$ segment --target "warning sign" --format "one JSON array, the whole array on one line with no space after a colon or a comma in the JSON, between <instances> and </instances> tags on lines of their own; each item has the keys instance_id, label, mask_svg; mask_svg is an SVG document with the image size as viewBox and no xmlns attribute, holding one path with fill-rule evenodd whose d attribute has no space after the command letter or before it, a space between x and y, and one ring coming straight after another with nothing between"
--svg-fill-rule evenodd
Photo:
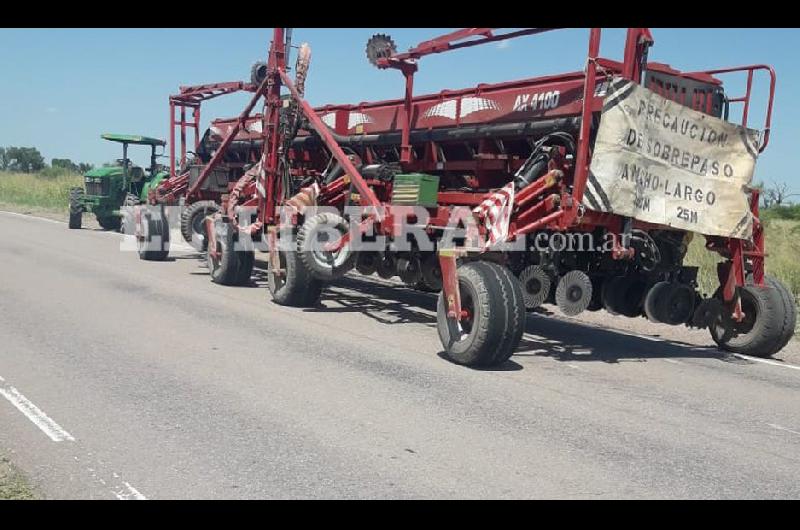
<instances>
[{"instance_id":1,"label":"warning sign","mask_svg":"<svg viewBox=\"0 0 800 530\"><path fill-rule=\"evenodd\" d=\"M751 182L758 153L758 131L745 128L699 112L665 98L631 81L616 78L612 82L604 102L583 203L589 209L632 217L636 219L700 233L746 239L752 236L752 219L745 187Z\"/></svg>"}]
</instances>

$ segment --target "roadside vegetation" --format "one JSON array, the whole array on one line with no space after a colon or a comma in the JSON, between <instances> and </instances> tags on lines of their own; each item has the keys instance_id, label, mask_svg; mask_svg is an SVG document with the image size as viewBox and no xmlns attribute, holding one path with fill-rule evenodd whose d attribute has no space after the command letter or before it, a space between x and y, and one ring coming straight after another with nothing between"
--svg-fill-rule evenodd
<instances>
[{"instance_id":1,"label":"roadside vegetation","mask_svg":"<svg viewBox=\"0 0 800 530\"><path fill-rule=\"evenodd\" d=\"M66 214L68 210L68 197L70 187L83 187L83 179L81 174L58 168L49 168L37 173L5 172L0 171L0 204L38 208Z\"/></svg>"},{"instance_id":2,"label":"roadside vegetation","mask_svg":"<svg viewBox=\"0 0 800 530\"><path fill-rule=\"evenodd\" d=\"M0 500L30 500L38 498L35 493L23 475L11 465L10 461L6 457L0 456Z\"/></svg>"}]
</instances>

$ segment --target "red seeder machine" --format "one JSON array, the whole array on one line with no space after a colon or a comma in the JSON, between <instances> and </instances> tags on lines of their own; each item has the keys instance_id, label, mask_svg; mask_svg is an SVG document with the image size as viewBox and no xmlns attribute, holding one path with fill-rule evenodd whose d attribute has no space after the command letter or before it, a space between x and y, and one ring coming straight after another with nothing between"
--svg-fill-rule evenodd
<instances>
[{"instance_id":1,"label":"red seeder machine","mask_svg":"<svg viewBox=\"0 0 800 530\"><path fill-rule=\"evenodd\" d=\"M291 51L291 30L276 28L266 64L258 64L251 83L193 87L172 98L172 126L181 128L181 171L176 171L173 141L172 176L138 214L137 233L143 259L162 259L168 251L163 205L185 200L217 213L205 217L208 266L216 284L239 284L250 280L256 244L269 250L268 283L273 301L282 305L309 306L317 303L324 284L350 271L398 278L413 288L438 292L438 330L447 358L470 367L503 364L516 349L524 330L526 311L551 302L568 315L599 309L668 324L708 328L719 347L748 355L771 356L785 346L794 332L797 306L785 286L764 272L764 234L758 219L758 189L736 186L747 211L729 235L686 229L683 221L701 226L714 218L713 202L729 188L678 185L678 198L687 202L676 223L646 221L639 215L616 211L619 196L602 181L598 151L614 111L637 115L632 95L641 92L666 106L641 104L637 114L704 144L696 154L639 140L639 145L657 149L655 157L702 182L702 175L734 177L733 135L718 132L732 102L743 104L741 127L735 125L751 166L768 141L775 84L773 68L757 65L686 73L646 59L654 38L646 28L629 28L621 61L599 57L601 29L590 30L586 68L582 71L415 96L412 85L421 57L544 32L548 29L501 30L469 27L428 41L400 54L386 35L375 35L367 44L367 58L378 68L401 72L405 86L403 99L313 108L302 98L311 49L305 43L298 48L293 80L286 65ZM214 121L202 142L199 138L199 101L232 90L249 90L254 95L238 119ZM682 264L694 231L705 235L707 249L720 255L718 292L706 298L697 289L697 268ZM763 132L755 136L746 128L754 74L761 69L770 75L769 100ZM632 202L641 212L649 208L653 190L674 199L675 191L657 175L633 167ZM717 75L746 74L746 95L728 98ZM198 164L186 164L185 127L194 127ZM577 238L608 243L579 248L551 242ZM700 167L703 150L720 149L722 159ZM252 112L263 96L263 114ZM193 121L186 121L185 108L193 108ZM181 107L181 119L175 123L175 107ZM667 108L676 118L658 114Z\"/></svg>"}]
</instances>

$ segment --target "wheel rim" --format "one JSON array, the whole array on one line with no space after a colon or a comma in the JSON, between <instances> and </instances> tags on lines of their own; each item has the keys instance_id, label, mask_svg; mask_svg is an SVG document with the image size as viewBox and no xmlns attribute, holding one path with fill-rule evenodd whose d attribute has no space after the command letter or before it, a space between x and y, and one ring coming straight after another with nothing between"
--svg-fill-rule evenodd
<instances>
[{"instance_id":1,"label":"wheel rim","mask_svg":"<svg viewBox=\"0 0 800 530\"><path fill-rule=\"evenodd\" d=\"M461 318L458 322L458 328L460 335L458 339L459 342L466 339L471 334L474 327L475 310L474 301L470 293L462 290L461 295L461 309L462 313Z\"/></svg>"}]
</instances>

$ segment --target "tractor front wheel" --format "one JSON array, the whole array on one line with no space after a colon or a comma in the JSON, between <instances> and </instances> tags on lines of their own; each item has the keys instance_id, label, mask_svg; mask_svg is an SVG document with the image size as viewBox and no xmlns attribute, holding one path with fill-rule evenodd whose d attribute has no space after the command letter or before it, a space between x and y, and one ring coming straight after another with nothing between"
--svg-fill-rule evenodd
<instances>
[{"instance_id":1,"label":"tractor front wheel","mask_svg":"<svg viewBox=\"0 0 800 530\"><path fill-rule=\"evenodd\" d=\"M80 229L82 224L82 215L84 208L83 204L84 192L82 188L75 187L70 189L69 196L69 218L68 227L71 229Z\"/></svg>"},{"instance_id":2,"label":"tractor front wheel","mask_svg":"<svg viewBox=\"0 0 800 530\"><path fill-rule=\"evenodd\" d=\"M462 315L459 321L448 318L444 290L439 294L437 308L437 329L447 357L455 363L472 367L488 367L500 365L510 358L522 337L526 316L523 291L519 282L506 268L491 262L478 261L465 264L457 269Z\"/></svg>"}]
</instances>

